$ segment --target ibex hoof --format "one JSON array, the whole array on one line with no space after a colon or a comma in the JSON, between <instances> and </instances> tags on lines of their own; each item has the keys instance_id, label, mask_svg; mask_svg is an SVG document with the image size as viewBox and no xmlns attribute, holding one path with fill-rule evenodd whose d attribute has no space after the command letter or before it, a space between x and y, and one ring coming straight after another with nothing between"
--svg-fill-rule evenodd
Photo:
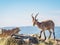
<instances>
[{"instance_id":1,"label":"ibex hoof","mask_svg":"<svg viewBox=\"0 0 60 45\"><path fill-rule=\"evenodd\" d=\"M42 36L39 36L39 40L41 37Z\"/></svg>"}]
</instances>

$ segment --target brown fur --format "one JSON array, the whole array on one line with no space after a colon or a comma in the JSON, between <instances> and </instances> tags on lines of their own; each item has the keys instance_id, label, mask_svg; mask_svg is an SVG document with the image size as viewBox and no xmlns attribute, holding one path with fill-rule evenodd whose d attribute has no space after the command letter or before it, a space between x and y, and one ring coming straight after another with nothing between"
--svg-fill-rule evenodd
<instances>
[{"instance_id":1,"label":"brown fur","mask_svg":"<svg viewBox=\"0 0 60 45\"><path fill-rule=\"evenodd\" d=\"M2 34L0 34L0 37L4 37L11 36L13 34L14 34L18 33L20 29L19 28L15 28L11 30L8 30L2 29Z\"/></svg>"},{"instance_id":2,"label":"brown fur","mask_svg":"<svg viewBox=\"0 0 60 45\"><path fill-rule=\"evenodd\" d=\"M46 40L45 30L48 30L50 33L49 39L51 36L51 32L52 34L51 29L52 29L54 37L55 40L55 34L54 29L55 25L53 21L52 20L48 20L40 22L36 19L36 18L38 14L37 13L35 17L32 16L32 18L33 26L37 25L39 29L41 29L40 35L39 39L41 37L41 33L44 32L45 40ZM33 14L32 13L32 15L33 15Z\"/></svg>"}]
</instances>

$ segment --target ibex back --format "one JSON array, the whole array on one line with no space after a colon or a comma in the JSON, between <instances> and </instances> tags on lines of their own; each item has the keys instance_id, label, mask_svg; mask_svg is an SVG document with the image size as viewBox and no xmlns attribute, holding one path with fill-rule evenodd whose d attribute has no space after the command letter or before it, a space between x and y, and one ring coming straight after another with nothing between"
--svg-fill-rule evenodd
<instances>
[{"instance_id":1,"label":"ibex back","mask_svg":"<svg viewBox=\"0 0 60 45\"><path fill-rule=\"evenodd\" d=\"M33 26L37 25L39 29L41 29L40 35L39 38L41 38L42 31L44 33L45 39L46 40L45 30L48 30L50 33L49 38L50 38L52 33L51 30L52 29L54 37L55 40L55 34L54 29L55 25L53 21L52 20L42 21L44 22L39 22L36 18L38 14L38 12L34 18L32 13L32 18Z\"/></svg>"}]
</instances>

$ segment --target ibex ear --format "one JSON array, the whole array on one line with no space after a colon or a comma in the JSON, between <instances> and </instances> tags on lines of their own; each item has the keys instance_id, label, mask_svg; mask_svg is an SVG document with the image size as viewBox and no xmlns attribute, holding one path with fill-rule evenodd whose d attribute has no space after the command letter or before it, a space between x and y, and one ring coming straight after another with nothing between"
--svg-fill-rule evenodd
<instances>
[{"instance_id":1,"label":"ibex ear","mask_svg":"<svg viewBox=\"0 0 60 45\"><path fill-rule=\"evenodd\" d=\"M38 17L39 12L38 12L35 17L36 20L37 15Z\"/></svg>"}]
</instances>

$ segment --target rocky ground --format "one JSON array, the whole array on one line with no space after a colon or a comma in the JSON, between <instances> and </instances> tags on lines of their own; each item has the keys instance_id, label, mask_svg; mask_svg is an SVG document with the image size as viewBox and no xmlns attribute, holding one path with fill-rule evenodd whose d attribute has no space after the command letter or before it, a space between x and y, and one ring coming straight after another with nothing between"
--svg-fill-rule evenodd
<instances>
[{"instance_id":1,"label":"rocky ground","mask_svg":"<svg viewBox=\"0 0 60 45\"><path fill-rule=\"evenodd\" d=\"M9 36L6 38L1 38L0 41L0 45L60 45L60 40L59 39L53 40L55 39L48 39L44 41L45 40L41 39L40 40L36 37L28 36L19 36L18 34L18 37L14 37L13 35L13 37Z\"/></svg>"}]
</instances>

